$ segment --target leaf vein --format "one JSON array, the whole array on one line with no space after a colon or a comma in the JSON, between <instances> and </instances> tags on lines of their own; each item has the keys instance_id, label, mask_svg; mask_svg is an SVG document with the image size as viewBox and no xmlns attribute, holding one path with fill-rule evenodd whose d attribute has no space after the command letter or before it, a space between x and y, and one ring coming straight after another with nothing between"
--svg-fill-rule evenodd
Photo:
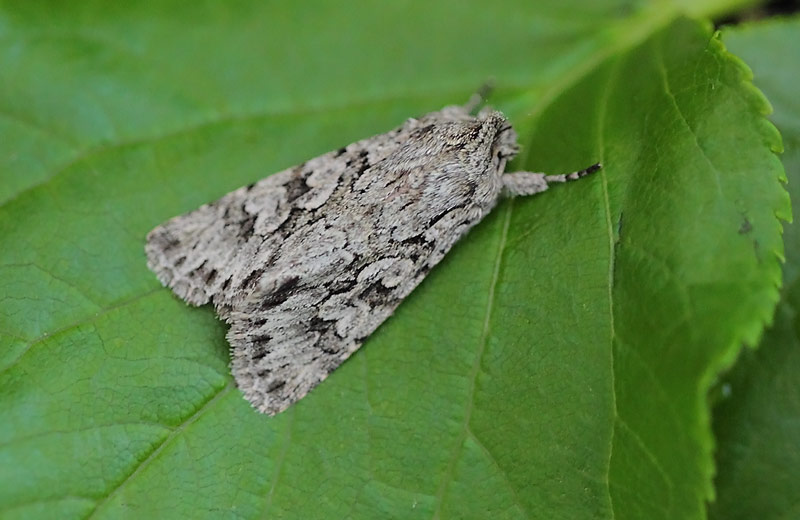
<instances>
[{"instance_id":1,"label":"leaf vein","mask_svg":"<svg viewBox=\"0 0 800 520\"><path fill-rule=\"evenodd\" d=\"M110 503L111 499L120 492L154 461L161 452L177 437L189 426L195 422L216 403L233 388L233 383L229 382L222 387L191 415L181 423L133 469L133 471L102 500L98 503L94 509L86 518L92 518L104 507Z\"/></svg>"},{"instance_id":2,"label":"leaf vein","mask_svg":"<svg viewBox=\"0 0 800 520\"><path fill-rule=\"evenodd\" d=\"M616 338L616 333L614 319L614 289L615 281L616 249L617 243L614 236L609 194L607 169L600 170L603 202L606 219L606 229L608 236L608 289L607 293L610 336L609 341L610 383L613 418L617 418L619 414L616 399L616 392L614 346ZM618 58L612 67L598 105L599 109L597 135L598 141L597 145L601 163L605 158L605 147L604 132L607 119L607 111L613 83L617 80L622 61ZM611 491L611 469L615 432L615 421L612 421L609 443L609 447L605 482L608 501L611 512L611 519L615 518L614 503Z\"/></svg>"},{"instance_id":3,"label":"leaf vein","mask_svg":"<svg viewBox=\"0 0 800 520\"><path fill-rule=\"evenodd\" d=\"M265 503L264 510L265 516L272 505L273 496L279 480L281 473L292 439L292 431L294 422L296 415L296 408L292 407L285 413L290 414L290 416L285 427L284 438L284 444L276 464L274 475Z\"/></svg>"},{"instance_id":4,"label":"leaf vein","mask_svg":"<svg viewBox=\"0 0 800 520\"><path fill-rule=\"evenodd\" d=\"M521 501L518 491L512 484L507 473L500 465L496 458L486 446L469 427L468 429L468 433L475 443L481 448L485 455L498 471L505 481L517 506L527 518L533 518Z\"/></svg>"},{"instance_id":5,"label":"leaf vein","mask_svg":"<svg viewBox=\"0 0 800 520\"><path fill-rule=\"evenodd\" d=\"M439 518L447 489L455 473L455 468L463 450L464 444L469 428L474 401L476 384L482 357L488 343L492 313L496 289L500 276L501 267L507 242L514 200L510 199L506 204L504 216L503 227L498 245L494 267L487 298L486 310L482 333L478 343L478 347L469 378L469 385L467 393L467 400L462 427L452 455L445 473L436 494L437 505L433 515L434 519Z\"/></svg>"},{"instance_id":6,"label":"leaf vein","mask_svg":"<svg viewBox=\"0 0 800 520\"><path fill-rule=\"evenodd\" d=\"M160 288L155 288L135 296L102 309L92 315L86 317L75 321L56 330L46 333L31 341L17 354L17 357L4 367L0 368L0 375L8 371L21 361L21 360L30 350L35 345L42 342L56 334L60 334L78 327L85 324L91 323L110 312L132 304L160 290Z\"/></svg>"}]
</instances>

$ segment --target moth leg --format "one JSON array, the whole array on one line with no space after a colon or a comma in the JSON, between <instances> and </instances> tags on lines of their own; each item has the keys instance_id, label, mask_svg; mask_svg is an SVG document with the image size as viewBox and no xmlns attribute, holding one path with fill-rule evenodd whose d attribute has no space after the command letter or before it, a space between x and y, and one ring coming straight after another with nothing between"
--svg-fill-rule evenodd
<instances>
[{"instance_id":1,"label":"moth leg","mask_svg":"<svg viewBox=\"0 0 800 520\"><path fill-rule=\"evenodd\" d=\"M502 177L504 192L507 196L518 196L531 195L542 192L548 189L550 183L565 182L578 179L588 175L600 169L601 165L597 163L586 169L567 174L555 175L547 175L542 173L520 172L505 174Z\"/></svg>"}]
</instances>

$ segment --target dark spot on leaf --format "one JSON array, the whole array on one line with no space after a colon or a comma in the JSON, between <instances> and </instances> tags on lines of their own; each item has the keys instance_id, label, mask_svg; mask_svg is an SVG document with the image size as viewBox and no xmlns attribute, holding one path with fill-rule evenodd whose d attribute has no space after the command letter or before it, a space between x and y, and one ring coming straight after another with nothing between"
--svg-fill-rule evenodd
<instances>
[{"instance_id":1,"label":"dark spot on leaf","mask_svg":"<svg viewBox=\"0 0 800 520\"><path fill-rule=\"evenodd\" d=\"M753 228L751 222L746 218L745 217L738 231L739 234L746 234L751 232Z\"/></svg>"},{"instance_id":2,"label":"dark spot on leaf","mask_svg":"<svg viewBox=\"0 0 800 520\"><path fill-rule=\"evenodd\" d=\"M758 263L761 264L762 262L761 254L760 249L760 244L758 240L753 240L753 247L756 258Z\"/></svg>"}]
</instances>

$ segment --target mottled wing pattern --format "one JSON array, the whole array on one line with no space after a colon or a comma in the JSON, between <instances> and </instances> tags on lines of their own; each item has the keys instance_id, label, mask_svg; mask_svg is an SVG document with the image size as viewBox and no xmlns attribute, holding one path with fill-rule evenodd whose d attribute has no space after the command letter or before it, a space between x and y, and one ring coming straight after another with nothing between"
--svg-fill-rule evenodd
<instances>
[{"instance_id":1,"label":"mottled wing pattern","mask_svg":"<svg viewBox=\"0 0 800 520\"><path fill-rule=\"evenodd\" d=\"M150 265L161 281L187 302L197 305L212 301L221 317L232 324L227 337L231 345L233 375L248 400L262 412L272 414L282 411L305 394L348 358L391 313L460 237L493 206L502 187L497 174L506 162L490 154L497 132L510 126L498 115L488 128L486 120L469 116L462 107L449 107L418 119L413 119L391 132L360 141L237 190L193 212L172 219L150 232L146 248Z\"/></svg>"},{"instance_id":2,"label":"mottled wing pattern","mask_svg":"<svg viewBox=\"0 0 800 520\"><path fill-rule=\"evenodd\" d=\"M160 281L188 303L201 306L213 299L216 306L228 309L237 296L254 286L260 271L260 265L269 261L269 257L287 248L283 241L296 229L316 215L324 214L326 205L332 193L339 184L343 173L353 169L365 169L369 163L370 150L375 150L375 136L313 159L236 190L191 212L173 218L152 230L147 236L146 249L149 268L155 272Z\"/></svg>"}]
</instances>

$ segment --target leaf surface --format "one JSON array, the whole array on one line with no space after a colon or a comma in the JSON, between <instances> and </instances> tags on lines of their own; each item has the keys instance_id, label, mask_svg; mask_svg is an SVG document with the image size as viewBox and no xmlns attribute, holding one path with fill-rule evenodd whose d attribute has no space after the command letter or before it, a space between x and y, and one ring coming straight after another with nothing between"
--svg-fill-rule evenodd
<instances>
[{"instance_id":1,"label":"leaf surface","mask_svg":"<svg viewBox=\"0 0 800 520\"><path fill-rule=\"evenodd\" d=\"M98 3L10 2L0 9L3 123L0 188L0 516L11 518L222 517L349 518L700 518L711 489L711 438L705 392L721 367L731 362L743 342L756 342L777 301L782 247L778 217L789 216L775 130L763 117L769 106L749 82L748 70L701 23L681 19L672 3L633 8L626 2L563 2L465 6L460 2L381 6L365 2L343 11L339 4L194 3L173 1L154 6ZM512 118L524 149L514 167L552 172L574 171L601 159L605 168L592 177L533 198L505 202L458 246L357 354L308 397L275 419L257 414L242 399L229 374L225 329L209 308L191 309L162 289L144 264L143 237L154 225L252 181L445 104L462 102L489 77L498 87L490 101Z\"/></svg>"},{"instance_id":2,"label":"leaf surface","mask_svg":"<svg viewBox=\"0 0 800 520\"><path fill-rule=\"evenodd\" d=\"M716 501L708 507L711 519L742 519L753 518L772 519L800 517L800 492L796 483L800 477L800 388L800 339L797 312L800 302L800 233L797 223L785 226L786 264L784 270L784 287L773 324L766 332L757 350L746 350L732 371L723 378L719 386L721 398L714 411L714 429L718 439L717 454ZM781 158L786 170L795 216L800 210L800 103L796 94L800 71L792 49L800 48L800 18L763 22L724 30L724 42L753 67L755 84L769 97L775 110L771 118L782 133L785 149Z\"/></svg>"}]
</instances>

